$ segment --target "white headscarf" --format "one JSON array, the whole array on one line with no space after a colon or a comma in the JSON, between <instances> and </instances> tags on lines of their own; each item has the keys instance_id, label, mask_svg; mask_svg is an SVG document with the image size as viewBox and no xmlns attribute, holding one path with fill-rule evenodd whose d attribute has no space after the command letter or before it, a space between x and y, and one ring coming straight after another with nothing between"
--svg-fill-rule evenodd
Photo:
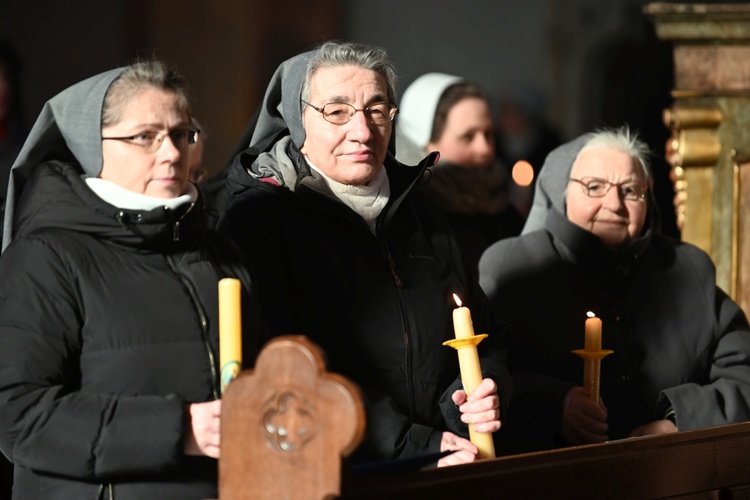
<instances>
[{"instance_id":1,"label":"white headscarf","mask_svg":"<svg viewBox=\"0 0 750 500\"><path fill-rule=\"evenodd\" d=\"M447 88L465 80L459 76L433 72L424 74L416 79L404 92L399 107L396 150L399 161L408 164L413 164L419 161L425 154L424 150L430 141L437 107L441 97Z\"/></svg>"}]
</instances>

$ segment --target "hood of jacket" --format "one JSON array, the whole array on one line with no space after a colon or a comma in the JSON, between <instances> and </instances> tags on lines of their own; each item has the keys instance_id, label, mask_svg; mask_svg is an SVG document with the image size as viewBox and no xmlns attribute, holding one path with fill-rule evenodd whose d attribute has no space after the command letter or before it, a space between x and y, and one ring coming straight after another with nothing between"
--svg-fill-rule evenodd
<instances>
[{"instance_id":1,"label":"hood of jacket","mask_svg":"<svg viewBox=\"0 0 750 500\"><path fill-rule=\"evenodd\" d=\"M35 167L45 160L73 161L80 165L86 178L98 176L103 163L101 141L101 120L103 101L109 87L125 68L117 68L86 79L66 89L48 101L44 106L12 168L8 186L3 236L3 249L9 244L15 235L14 226L15 211L19 200L26 187L26 183Z\"/></svg>"},{"instance_id":2,"label":"hood of jacket","mask_svg":"<svg viewBox=\"0 0 750 500\"><path fill-rule=\"evenodd\" d=\"M118 245L150 251L168 252L194 243L196 237L206 231L206 221L199 203L185 203L175 208L161 207L150 210L123 209L107 203L88 187L80 168L76 164L49 160L39 165L25 181L26 188L18 201L15 220L17 238L39 230L61 229L89 235Z\"/></svg>"}]
</instances>

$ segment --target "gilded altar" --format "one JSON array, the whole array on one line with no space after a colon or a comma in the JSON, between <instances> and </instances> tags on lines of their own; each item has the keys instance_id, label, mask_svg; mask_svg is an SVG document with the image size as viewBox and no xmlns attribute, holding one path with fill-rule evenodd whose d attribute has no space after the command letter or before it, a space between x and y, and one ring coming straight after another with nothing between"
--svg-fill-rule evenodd
<instances>
[{"instance_id":1,"label":"gilded altar","mask_svg":"<svg viewBox=\"0 0 750 500\"><path fill-rule=\"evenodd\" d=\"M663 112L664 123L672 132L665 151L675 189L674 203L682 239L704 249L712 258L717 268L717 284L734 298L750 317L750 4L690 4L652 3L644 6L644 12L652 18L659 38L673 43L674 71L673 106Z\"/></svg>"}]
</instances>

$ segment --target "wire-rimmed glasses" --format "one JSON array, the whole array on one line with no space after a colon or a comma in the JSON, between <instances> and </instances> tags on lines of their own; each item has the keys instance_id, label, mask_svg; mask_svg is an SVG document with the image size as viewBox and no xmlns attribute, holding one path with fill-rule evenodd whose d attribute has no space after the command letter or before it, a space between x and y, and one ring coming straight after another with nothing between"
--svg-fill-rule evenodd
<instances>
[{"instance_id":1,"label":"wire-rimmed glasses","mask_svg":"<svg viewBox=\"0 0 750 500\"><path fill-rule=\"evenodd\" d=\"M606 180L594 177L584 177L580 179L571 178L568 180L580 184L584 193L588 196L594 198L600 198L605 196L613 186L617 187L619 196L625 200L638 201L643 199L648 187L643 183L631 181L620 183L612 183Z\"/></svg>"},{"instance_id":2,"label":"wire-rimmed glasses","mask_svg":"<svg viewBox=\"0 0 750 500\"><path fill-rule=\"evenodd\" d=\"M160 147L166 137L169 136L174 146L178 149L183 149L189 145L195 143L197 139L198 130L194 129L175 129L167 132L141 132L132 136L114 137L102 137L102 140L116 140L125 141L129 143L140 147L148 154L156 152Z\"/></svg>"},{"instance_id":3,"label":"wire-rimmed glasses","mask_svg":"<svg viewBox=\"0 0 750 500\"><path fill-rule=\"evenodd\" d=\"M302 102L321 114L326 121L334 124L341 125L350 121L358 111L362 111L368 122L374 125L382 125L392 121L397 114L398 108L390 102L378 102L371 104L365 108L359 109L350 104L341 102L336 102L326 103L323 107L318 107L306 101L301 99Z\"/></svg>"}]
</instances>

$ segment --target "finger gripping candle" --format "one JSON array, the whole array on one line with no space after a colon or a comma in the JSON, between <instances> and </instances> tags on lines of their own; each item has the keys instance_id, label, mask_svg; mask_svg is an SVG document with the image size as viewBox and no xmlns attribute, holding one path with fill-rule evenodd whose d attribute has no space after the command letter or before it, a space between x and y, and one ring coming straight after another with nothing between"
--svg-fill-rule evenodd
<instances>
[{"instance_id":1,"label":"finger gripping candle","mask_svg":"<svg viewBox=\"0 0 750 500\"><path fill-rule=\"evenodd\" d=\"M475 335L470 311L467 307L463 307L460 299L457 295L453 294L454 299L458 307L453 310L453 319L455 339L446 341L442 344L455 348L458 354L462 383L467 396L471 394L481 382L482 376L477 348L477 344L487 336L487 334ZM491 433L482 433L475 431L473 424L469 424L470 441L478 448L480 457L484 459L495 457L494 445Z\"/></svg>"},{"instance_id":2,"label":"finger gripping candle","mask_svg":"<svg viewBox=\"0 0 750 500\"><path fill-rule=\"evenodd\" d=\"M242 364L241 311L240 307L241 299L241 285L239 280L234 278L224 278L219 281L218 289L219 309L220 382L222 395L226 389L227 385L239 374Z\"/></svg>"}]
</instances>

